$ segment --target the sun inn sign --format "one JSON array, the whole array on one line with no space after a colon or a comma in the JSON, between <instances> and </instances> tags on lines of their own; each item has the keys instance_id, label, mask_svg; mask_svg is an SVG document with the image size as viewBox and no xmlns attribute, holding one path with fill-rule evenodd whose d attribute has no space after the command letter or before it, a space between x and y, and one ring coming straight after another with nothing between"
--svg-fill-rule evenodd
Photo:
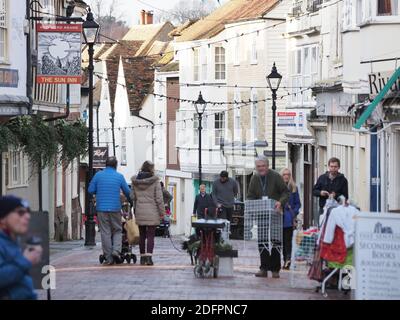
<instances>
[{"instance_id":1,"label":"the sun inn sign","mask_svg":"<svg viewBox=\"0 0 400 320\"><path fill-rule=\"evenodd\" d=\"M37 23L38 43L38 56L37 83L44 84L81 84L81 42L82 24L45 24Z\"/></svg>"}]
</instances>

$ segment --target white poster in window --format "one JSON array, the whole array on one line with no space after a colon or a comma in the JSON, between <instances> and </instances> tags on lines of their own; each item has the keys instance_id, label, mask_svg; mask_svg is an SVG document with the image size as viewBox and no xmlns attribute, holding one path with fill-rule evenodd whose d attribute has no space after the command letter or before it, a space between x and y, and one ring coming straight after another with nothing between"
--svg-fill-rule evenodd
<instances>
[{"instance_id":1,"label":"white poster in window","mask_svg":"<svg viewBox=\"0 0 400 320\"><path fill-rule=\"evenodd\" d=\"M400 215L396 214L382 213L362 213L356 217L355 260L355 275L356 279L355 296L356 300L396 300L400 299Z\"/></svg>"}]
</instances>

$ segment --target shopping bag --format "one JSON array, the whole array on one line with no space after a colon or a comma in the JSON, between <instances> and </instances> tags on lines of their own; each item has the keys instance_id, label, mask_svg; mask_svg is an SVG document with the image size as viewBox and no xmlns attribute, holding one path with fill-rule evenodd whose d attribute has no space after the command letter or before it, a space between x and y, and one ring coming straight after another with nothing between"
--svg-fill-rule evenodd
<instances>
[{"instance_id":1,"label":"shopping bag","mask_svg":"<svg viewBox=\"0 0 400 320\"><path fill-rule=\"evenodd\" d=\"M139 244L139 240L140 236L139 232L139 228L137 224L134 216L133 216L128 220L126 221L125 225L125 229L127 233L128 243L131 245L135 245Z\"/></svg>"},{"instance_id":2,"label":"shopping bag","mask_svg":"<svg viewBox=\"0 0 400 320\"><path fill-rule=\"evenodd\" d=\"M320 248L318 247L315 252L314 258L311 266L309 270L308 275L309 279L319 281L317 282L321 282L322 281L324 276L323 273L323 260L321 259L320 252Z\"/></svg>"}]
</instances>

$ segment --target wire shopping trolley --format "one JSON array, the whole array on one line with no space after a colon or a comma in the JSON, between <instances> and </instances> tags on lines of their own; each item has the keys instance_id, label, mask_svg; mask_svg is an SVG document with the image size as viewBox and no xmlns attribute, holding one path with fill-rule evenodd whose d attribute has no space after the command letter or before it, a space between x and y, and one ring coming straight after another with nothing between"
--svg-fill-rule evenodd
<instances>
[{"instance_id":1,"label":"wire shopping trolley","mask_svg":"<svg viewBox=\"0 0 400 320\"><path fill-rule=\"evenodd\" d=\"M293 288L312 288L316 286L317 282L309 279L307 275L310 268L313 262L318 240L319 232L318 228L313 227L306 230L295 230L293 234L292 245L292 249L289 280L290 278L290 286Z\"/></svg>"},{"instance_id":2,"label":"wire shopping trolley","mask_svg":"<svg viewBox=\"0 0 400 320\"><path fill-rule=\"evenodd\" d=\"M272 199L263 199L259 200L249 200L245 201L244 218L244 238L245 242L252 241L252 240L257 241L258 245L262 247L262 250L266 250L271 254L272 250L276 249L282 254L283 238L283 219L282 214L275 210L275 205L276 201Z\"/></svg>"}]
</instances>

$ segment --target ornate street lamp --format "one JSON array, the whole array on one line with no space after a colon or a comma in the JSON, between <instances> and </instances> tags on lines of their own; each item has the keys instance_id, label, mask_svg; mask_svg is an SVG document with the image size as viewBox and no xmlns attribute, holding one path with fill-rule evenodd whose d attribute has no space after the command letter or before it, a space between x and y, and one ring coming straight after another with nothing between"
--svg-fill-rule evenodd
<instances>
[{"instance_id":1,"label":"ornate street lamp","mask_svg":"<svg viewBox=\"0 0 400 320\"><path fill-rule=\"evenodd\" d=\"M271 73L266 77L268 84L269 87L272 92L272 101L273 99L272 108L273 113L272 118L272 169L275 169L276 157L276 109L277 91L279 88L282 79L282 75L278 74L276 66L274 61Z\"/></svg>"},{"instance_id":2,"label":"ornate street lamp","mask_svg":"<svg viewBox=\"0 0 400 320\"><path fill-rule=\"evenodd\" d=\"M203 97L201 91L197 100L195 103L195 109L198 115L198 122L199 120L198 126L199 146L198 152L199 154L199 167L198 171L199 175L199 188L202 183L202 160L201 156L202 142L201 131L202 133L202 117L205 111L207 104Z\"/></svg>"},{"instance_id":3,"label":"ornate street lamp","mask_svg":"<svg viewBox=\"0 0 400 320\"><path fill-rule=\"evenodd\" d=\"M87 217L85 224L85 246L96 246L95 237L95 226L93 205L91 200L92 200L88 192L88 186L93 177L93 91L94 87L93 82L94 60L94 46L98 38L100 27L98 23L94 21L93 14L89 7L86 19L83 23L83 34L85 42L88 46L89 62L88 69L89 73L89 136L88 140L89 146L89 168L88 177L86 185L86 197L85 210Z\"/></svg>"}]
</instances>

